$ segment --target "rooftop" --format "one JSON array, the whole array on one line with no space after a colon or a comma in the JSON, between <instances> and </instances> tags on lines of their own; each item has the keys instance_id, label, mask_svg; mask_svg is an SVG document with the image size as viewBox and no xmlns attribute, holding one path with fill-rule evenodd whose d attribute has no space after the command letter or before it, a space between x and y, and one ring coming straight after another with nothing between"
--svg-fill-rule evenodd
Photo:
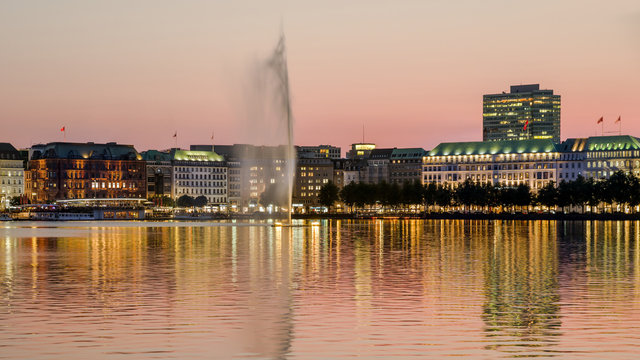
<instances>
[{"instance_id":1,"label":"rooftop","mask_svg":"<svg viewBox=\"0 0 640 360\"><path fill-rule=\"evenodd\" d=\"M0 143L0 159L19 160L21 160L20 154L18 150L9 143Z\"/></svg>"},{"instance_id":2,"label":"rooftop","mask_svg":"<svg viewBox=\"0 0 640 360\"><path fill-rule=\"evenodd\" d=\"M91 142L87 143L53 142L52 143L35 145L32 148L33 152L32 159L83 159L106 160L142 160L142 157L132 145L125 145L112 142L104 144L100 144Z\"/></svg>"},{"instance_id":3,"label":"rooftop","mask_svg":"<svg viewBox=\"0 0 640 360\"><path fill-rule=\"evenodd\" d=\"M437 146L432 151L428 152L428 156L468 155L487 155L500 154L523 153L538 153L555 152L559 151L559 147L549 139L534 139L532 140L520 140L498 141L476 142L464 142L442 143Z\"/></svg>"}]
</instances>

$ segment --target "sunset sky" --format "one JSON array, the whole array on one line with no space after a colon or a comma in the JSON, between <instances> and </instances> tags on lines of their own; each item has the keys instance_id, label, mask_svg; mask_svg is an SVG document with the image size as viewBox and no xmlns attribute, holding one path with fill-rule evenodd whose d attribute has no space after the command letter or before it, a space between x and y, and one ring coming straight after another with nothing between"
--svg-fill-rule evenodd
<instances>
[{"instance_id":1,"label":"sunset sky","mask_svg":"<svg viewBox=\"0 0 640 360\"><path fill-rule=\"evenodd\" d=\"M282 27L286 36L295 128L295 143L303 145L330 144L343 147L362 140L363 123L366 129L365 140L381 147L423 147L429 150L440 142L482 140L482 94L507 91L512 84L538 83L562 96L562 138L594 135L601 128L595 124L600 115L605 117L605 131L618 130L613 120L622 115L622 132L640 137L640 4L639 0L599 1L588 0L519 2L503 0L329 1L179 1L159 0L137 1L4 1L0 2L0 142L10 142L18 147L64 139L59 129L66 125L68 141L115 141L135 145L138 150L173 147L173 132L178 130L178 146L209 142L214 130L216 143L227 144L254 141L246 135L248 102L246 92L251 66L272 52Z\"/></svg>"}]
</instances>

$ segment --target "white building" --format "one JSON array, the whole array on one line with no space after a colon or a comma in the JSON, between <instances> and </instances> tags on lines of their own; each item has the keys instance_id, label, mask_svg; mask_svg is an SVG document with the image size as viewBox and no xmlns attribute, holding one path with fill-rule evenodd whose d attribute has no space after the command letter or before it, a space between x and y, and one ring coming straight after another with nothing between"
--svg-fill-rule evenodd
<instances>
[{"instance_id":1,"label":"white building","mask_svg":"<svg viewBox=\"0 0 640 360\"><path fill-rule=\"evenodd\" d=\"M441 143L423 158L423 183L435 183L455 185L463 182L467 179L483 183L489 182L495 185L516 186L523 183L527 184L535 191L541 188L551 181L557 183L574 180L579 176L605 179L619 170L640 175L640 139L629 136L602 136L578 139L569 139L559 145L548 139L480 142Z\"/></svg>"},{"instance_id":2,"label":"white building","mask_svg":"<svg viewBox=\"0 0 640 360\"><path fill-rule=\"evenodd\" d=\"M194 198L201 196L205 196L208 200L208 204L213 205L227 204L228 200L228 186L227 167L223 157L212 151L198 151L175 149L171 150L173 181L172 192L172 196L175 200L184 195L188 195Z\"/></svg>"},{"instance_id":3,"label":"white building","mask_svg":"<svg viewBox=\"0 0 640 360\"><path fill-rule=\"evenodd\" d=\"M23 196L24 192L24 163L18 151L9 143L0 143L0 209L6 209L10 204L11 198Z\"/></svg>"}]
</instances>

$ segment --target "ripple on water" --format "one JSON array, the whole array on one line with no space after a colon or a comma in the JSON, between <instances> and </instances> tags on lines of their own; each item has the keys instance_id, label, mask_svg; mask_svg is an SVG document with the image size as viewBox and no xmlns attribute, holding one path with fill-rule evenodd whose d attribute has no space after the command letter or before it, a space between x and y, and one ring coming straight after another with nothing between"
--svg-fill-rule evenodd
<instances>
[{"instance_id":1,"label":"ripple on water","mask_svg":"<svg viewBox=\"0 0 640 360\"><path fill-rule=\"evenodd\" d=\"M0 358L241 358L350 358L354 357L429 358L459 356L481 359L524 357L599 359L607 357L634 358L640 351L640 243L638 222L594 223L448 221L326 221L320 228L271 229L264 224L150 223L83 223L27 224L0 227L0 349Z\"/></svg>"}]
</instances>

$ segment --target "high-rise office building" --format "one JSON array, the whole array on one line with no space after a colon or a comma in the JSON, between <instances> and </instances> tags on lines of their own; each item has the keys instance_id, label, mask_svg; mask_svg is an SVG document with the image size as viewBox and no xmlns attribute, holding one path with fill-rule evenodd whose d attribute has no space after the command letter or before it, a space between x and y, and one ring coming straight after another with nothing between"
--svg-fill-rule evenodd
<instances>
[{"instance_id":1,"label":"high-rise office building","mask_svg":"<svg viewBox=\"0 0 640 360\"><path fill-rule=\"evenodd\" d=\"M511 86L509 93L504 92L500 94L489 94L483 96L483 141L542 139L550 139L555 142L560 142L560 95L554 95L553 90L540 90L539 83L538 84L524 85Z\"/></svg>"}]
</instances>

